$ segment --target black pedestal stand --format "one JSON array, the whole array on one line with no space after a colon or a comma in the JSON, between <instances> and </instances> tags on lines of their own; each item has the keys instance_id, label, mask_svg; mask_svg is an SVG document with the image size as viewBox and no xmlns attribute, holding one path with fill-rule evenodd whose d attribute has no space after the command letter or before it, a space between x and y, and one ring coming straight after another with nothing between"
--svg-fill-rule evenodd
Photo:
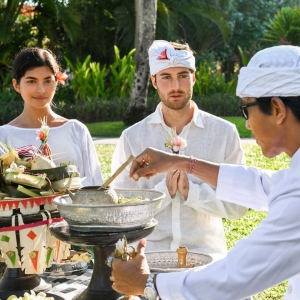
<instances>
[{"instance_id":1,"label":"black pedestal stand","mask_svg":"<svg viewBox=\"0 0 300 300\"><path fill-rule=\"evenodd\" d=\"M117 300L121 295L112 289L112 283L109 278L111 275L111 268L106 265L105 262L108 256L112 255L115 249L115 243L125 235L128 243L131 243L139 240L144 237L148 236L155 228L158 221L154 220L148 227L138 229L119 232L82 232L71 230L67 222L63 221L63 222L56 223L50 226L50 230L55 237L63 241L74 245L83 246L92 246L94 253L94 262L93 273L88 288L78 295L73 298L73 300L97 300L101 299L110 300Z\"/></svg>"}]
</instances>

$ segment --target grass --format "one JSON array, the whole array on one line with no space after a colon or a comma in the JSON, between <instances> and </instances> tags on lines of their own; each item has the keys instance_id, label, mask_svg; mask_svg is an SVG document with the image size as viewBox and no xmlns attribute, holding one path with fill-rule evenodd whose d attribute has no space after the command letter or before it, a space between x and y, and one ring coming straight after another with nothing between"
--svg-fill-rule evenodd
<instances>
[{"instance_id":1,"label":"grass","mask_svg":"<svg viewBox=\"0 0 300 300\"><path fill-rule=\"evenodd\" d=\"M250 209L245 216L237 220L223 220L223 223L227 241L227 248L230 250L239 239L247 237L253 229L255 229L266 216L267 212L257 212ZM290 159L286 154L282 154L272 159L265 158L262 154L259 146L253 145L243 145L247 161L247 165L250 165L263 168L276 170L288 167ZM115 145L95 145L103 174L104 181L109 178L111 172L110 165ZM254 300L278 300L283 299L287 284L287 281L275 286L253 297Z\"/></svg>"},{"instance_id":2,"label":"grass","mask_svg":"<svg viewBox=\"0 0 300 300\"><path fill-rule=\"evenodd\" d=\"M236 125L239 135L242 138L250 138L251 136L251 131L246 128L245 126L245 122L246 122L244 118L240 117L221 117L224 119Z\"/></svg>"},{"instance_id":3,"label":"grass","mask_svg":"<svg viewBox=\"0 0 300 300\"><path fill-rule=\"evenodd\" d=\"M115 122L106 122L90 123L86 124L92 136L113 137L119 137L121 134L123 130L127 128L128 127L124 125L122 121L117 121ZM236 125L238 131L241 138L244 138L251 137L251 131L247 130L245 126L245 120L241 117L221 117L224 119Z\"/></svg>"},{"instance_id":4,"label":"grass","mask_svg":"<svg viewBox=\"0 0 300 300\"><path fill-rule=\"evenodd\" d=\"M91 123L85 124L89 130L92 136L96 136L111 137L119 137L124 129L125 129L129 126L125 126L122 121L117 121L113 122L103 122Z\"/></svg>"}]
</instances>

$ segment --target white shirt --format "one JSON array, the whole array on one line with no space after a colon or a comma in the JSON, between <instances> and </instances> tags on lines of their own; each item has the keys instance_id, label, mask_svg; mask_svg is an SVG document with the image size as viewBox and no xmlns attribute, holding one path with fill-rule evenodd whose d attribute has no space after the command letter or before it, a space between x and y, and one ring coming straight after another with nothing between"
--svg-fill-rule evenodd
<instances>
[{"instance_id":1,"label":"white shirt","mask_svg":"<svg viewBox=\"0 0 300 300\"><path fill-rule=\"evenodd\" d=\"M222 165L219 173L217 189L217 197L228 199L232 202L247 205L254 209L269 209L268 215L254 231L246 238L240 240L228 253L227 257L209 265L204 268L197 268L187 272L159 274L157 278L157 286L162 300L171 299L231 300L243 299L248 296L256 294L293 276L290 282L291 287L284 298L290 300L300 299L299 289L300 255L300 179L300 148L291 159L290 168L276 172L266 171L255 168L248 168L237 166Z\"/></svg>"},{"instance_id":2,"label":"white shirt","mask_svg":"<svg viewBox=\"0 0 300 300\"><path fill-rule=\"evenodd\" d=\"M82 178L86 177L82 182L82 186L102 185L103 181L99 163L96 151L90 134L86 126L82 123L76 120L70 120L58 127L51 127L47 143L48 143L51 149L53 160L57 167L61 163L68 162L75 163ZM9 125L0 126L0 141L8 145L8 141L13 148L30 145L38 147L41 145L41 141L36 139L37 137L36 132L40 128L22 128Z\"/></svg>"},{"instance_id":3,"label":"white shirt","mask_svg":"<svg viewBox=\"0 0 300 300\"><path fill-rule=\"evenodd\" d=\"M175 250L180 246L186 246L190 250L213 254L226 254L226 242L221 218L235 219L244 215L248 209L238 205L224 202L216 198L214 188L192 175L188 174L189 186L189 192L187 200L178 193L173 200L169 195L165 180L165 174L160 174L148 180L143 178L136 182L129 177L129 166L112 182L112 188L127 188L154 189L165 192L166 196L163 200L162 209L155 217L158 221L158 225L152 234L147 237L147 251L170 250ZM239 137L235 126L232 124L217 117L202 111L194 104L194 114L191 122L184 127L180 136L187 140L187 148L179 153L190 156L192 155L200 158L218 163L223 162L237 164L244 164L244 157ZM160 103L155 112L123 132L119 140L112 158L112 173L131 155L138 156L146 147L153 147L168 152L172 151L164 146L165 141L161 133L171 134L171 128L164 123Z\"/></svg>"}]
</instances>

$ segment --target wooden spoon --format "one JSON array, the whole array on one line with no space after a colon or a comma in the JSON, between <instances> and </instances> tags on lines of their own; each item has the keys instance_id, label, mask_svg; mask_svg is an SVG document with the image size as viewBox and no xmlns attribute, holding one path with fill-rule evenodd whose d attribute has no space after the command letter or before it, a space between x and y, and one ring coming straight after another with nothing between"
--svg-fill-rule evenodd
<instances>
[{"instance_id":1,"label":"wooden spoon","mask_svg":"<svg viewBox=\"0 0 300 300\"><path fill-rule=\"evenodd\" d=\"M111 182L128 166L135 158L133 155L130 155L130 156L125 163L122 164L110 178L101 186L96 190L99 190L104 189L108 187Z\"/></svg>"}]
</instances>

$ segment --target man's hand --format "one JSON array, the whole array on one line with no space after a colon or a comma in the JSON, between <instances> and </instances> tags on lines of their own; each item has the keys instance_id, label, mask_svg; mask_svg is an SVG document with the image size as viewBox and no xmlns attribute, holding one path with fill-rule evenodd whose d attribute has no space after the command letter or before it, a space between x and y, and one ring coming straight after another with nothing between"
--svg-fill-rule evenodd
<instances>
[{"instance_id":1,"label":"man's hand","mask_svg":"<svg viewBox=\"0 0 300 300\"><path fill-rule=\"evenodd\" d=\"M178 189L178 181L180 173L180 170L175 170L177 171L171 171L166 174L166 185L168 189L169 193L169 195L172 197L170 198L174 198Z\"/></svg>"},{"instance_id":2,"label":"man's hand","mask_svg":"<svg viewBox=\"0 0 300 300\"><path fill-rule=\"evenodd\" d=\"M180 172L178 180L178 190L181 195L186 198L188 197L189 189L189 184L188 179L186 173L187 172L182 171L178 171Z\"/></svg>"},{"instance_id":3,"label":"man's hand","mask_svg":"<svg viewBox=\"0 0 300 300\"><path fill-rule=\"evenodd\" d=\"M119 259L113 259L112 264L112 277L114 278L114 282L112 286L113 289L120 293L128 295L143 295L146 284L147 279L150 271L146 258L144 254L146 245L146 240L142 239L139 243L137 247L137 256L132 259L128 261L123 261Z\"/></svg>"}]
</instances>

